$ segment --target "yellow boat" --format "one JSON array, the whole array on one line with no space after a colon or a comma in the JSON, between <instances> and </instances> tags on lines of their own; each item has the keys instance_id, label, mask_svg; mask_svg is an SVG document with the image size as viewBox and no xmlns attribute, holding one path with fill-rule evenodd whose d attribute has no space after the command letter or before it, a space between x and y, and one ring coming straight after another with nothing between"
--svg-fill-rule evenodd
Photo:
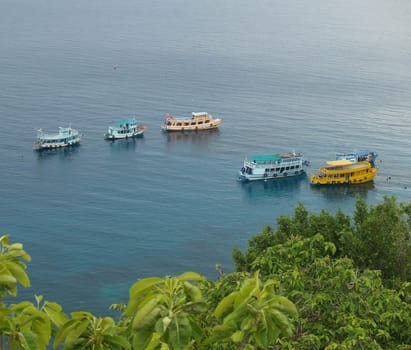
<instances>
[{"instance_id":1,"label":"yellow boat","mask_svg":"<svg viewBox=\"0 0 411 350\"><path fill-rule=\"evenodd\" d=\"M345 159L341 160L328 161L326 166L321 167L318 173L310 176L310 183L314 185L327 185L350 184L357 184L366 183L372 181L378 172L378 168L372 166L369 161L354 162Z\"/></svg>"}]
</instances>

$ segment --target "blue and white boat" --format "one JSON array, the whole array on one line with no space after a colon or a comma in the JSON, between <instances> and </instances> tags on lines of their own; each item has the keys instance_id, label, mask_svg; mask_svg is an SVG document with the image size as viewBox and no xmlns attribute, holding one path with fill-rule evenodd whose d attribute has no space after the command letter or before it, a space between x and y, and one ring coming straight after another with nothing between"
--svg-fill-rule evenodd
<instances>
[{"instance_id":1,"label":"blue and white boat","mask_svg":"<svg viewBox=\"0 0 411 350\"><path fill-rule=\"evenodd\" d=\"M120 139L126 139L139 136L143 136L145 130L145 126L141 125L137 123L136 119L127 119L116 121L114 125L109 127L107 133L105 133L104 137L109 140Z\"/></svg>"},{"instance_id":2,"label":"blue and white boat","mask_svg":"<svg viewBox=\"0 0 411 350\"><path fill-rule=\"evenodd\" d=\"M42 129L37 129L37 142L33 145L33 149L37 150L52 149L67 147L76 145L81 141L82 135L78 130L74 129L70 126L66 128L60 126L58 133L54 134L50 134L44 133Z\"/></svg>"},{"instance_id":3,"label":"blue and white boat","mask_svg":"<svg viewBox=\"0 0 411 350\"><path fill-rule=\"evenodd\" d=\"M258 155L246 157L244 161L243 166L239 172L239 181L246 181L267 180L299 176L305 174L305 168L310 162L303 160L303 155L300 153L291 152L291 153L264 155Z\"/></svg>"},{"instance_id":4,"label":"blue and white boat","mask_svg":"<svg viewBox=\"0 0 411 350\"><path fill-rule=\"evenodd\" d=\"M358 162L367 161L373 166L375 165L375 161L377 157L378 156L376 152L369 150L362 150L358 152L350 152L346 153L340 152L341 153L336 153L336 160L348 160L352 162Z\"/></svg>"}]
</instances>

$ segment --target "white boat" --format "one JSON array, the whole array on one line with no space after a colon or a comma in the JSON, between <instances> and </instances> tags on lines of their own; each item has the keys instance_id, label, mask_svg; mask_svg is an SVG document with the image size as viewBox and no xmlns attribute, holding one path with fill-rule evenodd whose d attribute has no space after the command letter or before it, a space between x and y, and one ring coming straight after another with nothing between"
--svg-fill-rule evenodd
<instances>
[{"instance_id":1,"label":"white boat","mask_svg":"<svg viewBox=\"0 0 411 350\"><path fill-rule=\"evenodd\" d=\"M74 129L70 126L66 128L60 126L57 134L50 134L44 133L42 129L37 129L37 142L33 145L33 149L37 150L61 148L71 146L77 145L80 141L83 135L76 129Z\"/></svg>"},{"instance_id":2,"label":"white boat","mask_svg":"<svg viewBox=\"0 0 411 350\"><path fill-rule=\"evenodd\" d=\"M305 174L305 170L304 167L310 163L304 160L301 153L290 152L292 153L265 155L259 155L246 157L244 161L243 166L239 172L239 180L244 181L267 180L298 176Z\"/></svg>"},{"instance_id":3,"label":"white boat","mask_svg":"<svg viewBox=\"0 0 411 350\"><path fill-rule=\"evenodd\" d=\"M107 133L105 133L104 137L109 140L120 139L125 139L140 136L142 137L146 127L137 123L136 119L132 119L127 119L116 121L114 125L109 127Z\"/></svg>"},{"instance_id":4,"label":"white boat","mask_svg":"<svg viewBox=\"0 0 411 350\"><path fill-rule=\"evenodd\" d=\"M206 112L193 112L191 117L174 117L169 114L166 117L166 121L163 123L162 128L165 131L196 131L214 129L219 127L222 121L222 118L215 118L211 115Z\"/></svg>"}]
</instances>

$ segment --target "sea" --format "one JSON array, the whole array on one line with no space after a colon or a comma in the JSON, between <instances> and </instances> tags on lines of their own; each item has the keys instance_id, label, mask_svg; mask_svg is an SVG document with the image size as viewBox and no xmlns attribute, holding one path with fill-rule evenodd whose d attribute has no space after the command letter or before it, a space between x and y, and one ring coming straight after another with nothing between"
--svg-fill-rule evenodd
<instances>
[{"instance_id":1,"label":"sea","mask_svg":"<svg viewBox=\"0 0 411 350\"><path fill-rule=\"evenodd\" d=\"M411 2L407 0L316 0L310 1L246 0L0 0L0 234L9 234L12 242L21 242L33 260L26 264L32 287L19 289L19 299L34 300L34 294L61 304L66 313L83 310L102 316L110 314L109 306L114 303L127 303L131 286L141 278L173 276L193 270L210 279L218 279L217 264L226 273L234 271L232 248L246 249L249 239L268 225L275 228L278 215L292 215L297 204L301 203L312 213L342 211L349 216L353 213L357 196L362 196L371 207L382 203L385 196L395 196L398 202L411 203ZM301 151L312 164L306 172L312 173L337 153L367 149L377 152L379 172L373 183L352 187L313 188L306 177L244 184L236 180L245 156ZM220 130L192 133L165 133L160 129L167 113L178 116L204 111L223 120ZM75 148L38 152L32 149L38 127L50 133L69 124L84 134L81 144ZM102 136L115 120L134 117L146 127L144 138L107 142Z\"/></svg>"}]
</instances>

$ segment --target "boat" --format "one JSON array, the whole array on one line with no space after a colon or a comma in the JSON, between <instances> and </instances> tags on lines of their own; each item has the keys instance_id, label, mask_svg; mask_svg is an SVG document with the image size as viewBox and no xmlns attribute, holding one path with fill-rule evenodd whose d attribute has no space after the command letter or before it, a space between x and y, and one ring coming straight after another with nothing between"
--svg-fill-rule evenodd
<instances>
[{"instance_id":1,"label":"boat","mask_svg":"<svg viewBox=\"0 0 411 350\"><path fill-rule=\"evenodd\" d=\"M244 161L243 166L239 172L238 177L239 181L247 181L266 180L275 179L298 176L305 174L305 169L303 168L309 164L309 162L304 160L302 153L289 152L291 153L264 155L258 155L246 157Z\"/></svg>"},{"instance_id":2,"label":"boat","mask_svg":"<svg viewBox=\"0 0 411 350\"><path fill-rule=\"evenodd\" d=\"M373 167L375 165L375 161L377 157L378 156L376 152L369 150L362 150L358 152L352 152L344 153L342 152L336 153L336 160L348 160L352 162L357 162L366 161L370 162Z\"/></svg>"},{"instance_id":3,"label":"boat","mask_svg":"<svg viewBox=\"0 0 411 350\"><path fill-rule=\"evenodd\" d=\"M105 133L104 138L108 140L121 139L126 139L134 137L143 136L145 129L145 125L139 125L134 117L133 119L128 119L120 120L116 121L114 125L108 127L107 133Z\"/></svg>"},{"instance_id":4,"label":"boat","mask_svg":"<svg viewBox=\"0 0 411 350\"><path fill-rule=\"evenodd\" d=\"M332 185L355 184L360 184L369 182L373 180L377 174L378 168L372 166L369 161L354 162L347 159L341 159L339 160L328 161L326 166L321 167L317 173L310 176L310 183L313 185Z\"/></svg>"},{"instance_id":5,"label":"boat","mask_svg":"<svg viewBox=\"0 0 411 350\"><path fill-rule=\"evenodd\" d=\"M174 117L167 113L166 119L161 128L165 131L195 131L215 129L219 127L222 121L222 118L215 118L211 115L206 112L192 112L191 117Z\"/></svg>"},{"instance_id":6,"label":"boat","mask_svg":"<svg viewBox=\"0 0 411 350\"><path fill-rule=\"evenodd\" d=\"M37 130L37 142L33 145L33 149L37 150L52 149L67 147L77 145L80 141L83 135L76 129L70 127L59 127L58 133L54 134L50 134L44 133L41 128Z\"/></svg>"}]
</instances>

